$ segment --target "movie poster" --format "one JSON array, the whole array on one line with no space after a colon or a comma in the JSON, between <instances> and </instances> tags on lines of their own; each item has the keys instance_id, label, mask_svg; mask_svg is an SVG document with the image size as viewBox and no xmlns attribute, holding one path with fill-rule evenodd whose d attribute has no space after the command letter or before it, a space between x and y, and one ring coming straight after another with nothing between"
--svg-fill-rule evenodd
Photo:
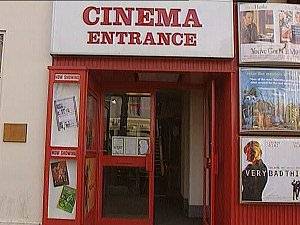
<instances>
[{"instance_id":1,"label":"movie poster","mask_svg":"<svg viewBox=\"0 0 300 225\"><path fill-rule=\"evenodd\" d=\"M300 5L290 4L254 3L244 3L239 5L239 31L240 53L240 63L264 62L300 63Z\"/></svg>"},{"instance_id":2,"label":"movie poster","mask_svg":"<svg viewBox=\"0 0 300 225\"><path fill-rule=\"evenodd\" d=\"M300 70L284 69L271 69L263 68L265 69L253 68L240 68L240 116L241 130L242 132L265 131L300 131Z\"/></svg>"},{"instance_id":3,"label":"movie poster","mask_svg":"<svg viewBox=\"0 0 300 225\"><path fill-rule=\"evenodd\" d=\"M300 153L300 138L295 138L257 137L251 137L241 137L240 142L240 160L241 164L240 169L240 177L241 181L240 194L240 198L242 202L255 202L300 203L300 167L299 163Z\"/></svg>"},{"instance_id":4,"label":"movie poster","mask_svg":"<svg viewBox=\"0 0 300 225\"><path fill-rule=\"evenodd\" d=\"M58 202L57 207L58 208L66 212L71 213L73 212L75 203L76 201L76 189L73 188L68 186L63 186L63 188Z\"/></svg>"},{"instance_id":5,"label":"movie poster","mask_svg":"<svg viewBox=\"0 0 300 225\"><path fill-rule=\"evenodd\" d=\"M53 182L54 187L56 187L64 185L69 185L69 179L67 165L65 160L63 161L52 162L50 165L51 165L51 170L52 174Z\"/></svg>"}]
</instances>

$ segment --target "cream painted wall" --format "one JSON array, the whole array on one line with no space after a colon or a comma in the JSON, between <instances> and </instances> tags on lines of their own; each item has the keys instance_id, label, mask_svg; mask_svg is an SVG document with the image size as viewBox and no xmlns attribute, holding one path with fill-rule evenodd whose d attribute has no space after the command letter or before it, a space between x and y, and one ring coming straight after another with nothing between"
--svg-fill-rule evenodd
<instances>
[{"instance_id":1,"label":"cream painted wall","mask_svg":"<svg viewBox=\"0 0 300 225\"><path fill-rule=\"evenodd\" d=\"M0 176L1 180L0 191L0 224L37 224L41 223L42 217L42 198L43 188L44 152L46 110L48 75L47 66L51 64L51 57L49 53L50 47L50 43L52 8L52 2L42 2L0 1L0 30L5 30L4 56L2 86L0 116ZM3 124L6 122L19 123L28 123L28 128L27 143L5 143L2 141L3 135Z\"/></svg>"},{"instance_id":2,"label":"cream painted wall","mask_svg":"<svg viewBox=\"0 0 300 225\"><path fill-rule=\"evenodd\" d=\"M204 99L202 91L192 91L191 93L187 93L183 96L183 100L182 129L182 138L181 149L182 147L181 171L182 175L181 180L181 193L184 198L188 200L189 205L203 205L203 166L204 140L203 111L203 107Z\"/></svg>"},{"instance_id":3,"label":"cream painted wall","mask_svg":"<svg viewBox=\"0 0 300 225\"><path fill-rule=\"evenodd\" d=\"M190 173L189 180L190 187L189 198L189 205L203 205L203 160L204 146L205 142L204 141L204 135L203 128L204 130L203 121L203 91L191 91L190 102L190 162L189 175Z\"/></svg>"}]
</instances>

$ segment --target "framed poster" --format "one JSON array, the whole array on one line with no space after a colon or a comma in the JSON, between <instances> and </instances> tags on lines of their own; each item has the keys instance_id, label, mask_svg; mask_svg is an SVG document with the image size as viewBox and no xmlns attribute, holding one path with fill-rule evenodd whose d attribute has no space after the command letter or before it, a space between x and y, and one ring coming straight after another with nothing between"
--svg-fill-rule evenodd
<instances>
[{"instance_id":1,"label":"framed poster","mask_svg":"<svg viewBox=\"0 0 300 225\"><path fill-rule=\"evenodd\" d=\"M240 57L240 63L246 63L275 62L285 64L291 64L300 63L300 5L291 4L261 3L239 3L239 35Z\"/></svg>"},{"instance_id":2,"label":"framed poster","mask_svg":"<svg viewBox=\"0 0 300 225\"><path fill-rule=\"evenodd\" d=\"M271 132L277 131L300 132L300 70L285 69L255 68L240 68L239 82L240 84L240 128L241 132Z\"/></svg>"},{"instance_id":3,"label":"framed poster","mask_svg":"<svg viewBox=\"0 0 300 225\"><path fill-rule=\"evenodd\" d=\"M240 137L240 198L241 202L261 202L270 203L274 202L279 203L300 203L300 167L299 163L300 153L300 138L276 137L249 137Z\"/></svg>"}]
</instances>

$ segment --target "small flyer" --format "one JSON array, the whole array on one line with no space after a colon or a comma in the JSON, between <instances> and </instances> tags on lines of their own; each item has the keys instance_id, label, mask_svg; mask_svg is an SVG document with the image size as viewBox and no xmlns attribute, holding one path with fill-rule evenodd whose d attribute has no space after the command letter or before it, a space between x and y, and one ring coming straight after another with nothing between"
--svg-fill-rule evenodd
<instances>
[{"instance_id":1,"label":"small flyer","mask_svg":"<svg viewBox=\"0 0 300 225\"><path fill-rule=\"evenodd\" d=\"M119 136L113 136L112 139L112 155L123 155L124 153L124 138Z\"/></svg>"},{"instance_id":2,"label":"small flyer","mask_svg":"<svg viewBox=\"0 0 300 225\"><path fill-rule=\"evenodd\" d=\"M73 188L68 186L63 186L63 187L57 206L57 208L69 213L72 213L73 211L76 200L76 189Z\"/></svg>"},{"instance_id":3,"label":"small flyer","mask_svg":"<svg viewBox=\"0 0 300 225\"><path fill-rule=\"evenodd\" d=\"M149 147L149 138L138 138L138 155L146 155L148 153Z\"/></svg>"},{"instance_id":4,"label":"small flyer","mask_svg":"<svg viewBox=\"0 0 300 225\"><path fill-rule=\"evenodd\" d=\"M62 131L73 127L78 127L78 118L76 104L75 95L71 97L54 100L54 104L56 119L58 131Z\"/></svg>"},{"instance_id":5,"label":"small flyer","mask_svg":"<svg viewBox=\"0 0 300 225\"><path fill-rule=\"evenodd\" d=\"M57 161L59 162L55 162L51 163L51 170L53 179L53 183L54 187L58 187L64 185L69 185L69 179L67 166L66 161Z\"/></svg>"},{"instance_id":6,"label":"small flyer","mask_svg":"<svg viewBox=\"0 0 300 225\"><path fill-rule=\"evenodd\" d=\"M124 138L125 144L125 155L132 156L136 156L137 154L137 138L135 137L126 137Z\"/></svg>"}]
</instances>

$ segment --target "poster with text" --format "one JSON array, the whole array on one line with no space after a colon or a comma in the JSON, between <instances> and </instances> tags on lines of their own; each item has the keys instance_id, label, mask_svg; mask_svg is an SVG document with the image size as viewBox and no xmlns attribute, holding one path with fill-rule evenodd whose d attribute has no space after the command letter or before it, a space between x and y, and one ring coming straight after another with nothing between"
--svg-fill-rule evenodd
<instances>
[{"instance_id":1,"label":"poster with text","mask_svg":"<svg viewBox=\"0 0 300 225\"><path fill-rule=\"evenodd\" d=\"M79 110L79 85L76 83L55 83L53 86L53 106L52 115L51 138L51 146L58 147L78 147L78 132Z\"/></svg>"},{"instance_id":2,"label":"poster with text","mask_svg":"<svg viewBox=\"0 0 300 225\"><path fill-rule=\"evenodd\" d=\"M123 155L124 153L124 137L120 136L113 136L112 139L112 155Z\"/></svg>"},{"instance_id":3,"label":"poster with text","mask_svg":"<svg viewBox=\"0 0 300 225\"><path fill-rule=\"evenodd\" d=\"M300 156L300 138L289 138L285 137L280 138L272 137L251 137L241 137L240 142L240 193L240 198L241 202L266 202L289 203L300 203L300 166L299 162Z\"/></svg>"},{"instance_id":4,"label":"poster with text","mask_svg":"<svg viewBox=\"0 0 300 225\"><path fill-rule=\"evenodd\" d=\"M244 3L239 5L239 31L240 53L240 63L263 62L300 63L300 5L268 3Z\"/></svg>"},{"instance_id":5,"label":"poster with text","mask_svg":"<svg viewBox=\"0 0 300 225\"><path fill-rule=\"evenodd\" d=\"M266 68L262 69L256 68L240 68L240 114L241 132L251 132L282 131L295 132L300 131L300 70L284 69L270 69Z\"/></svg>"}]
</instances>

